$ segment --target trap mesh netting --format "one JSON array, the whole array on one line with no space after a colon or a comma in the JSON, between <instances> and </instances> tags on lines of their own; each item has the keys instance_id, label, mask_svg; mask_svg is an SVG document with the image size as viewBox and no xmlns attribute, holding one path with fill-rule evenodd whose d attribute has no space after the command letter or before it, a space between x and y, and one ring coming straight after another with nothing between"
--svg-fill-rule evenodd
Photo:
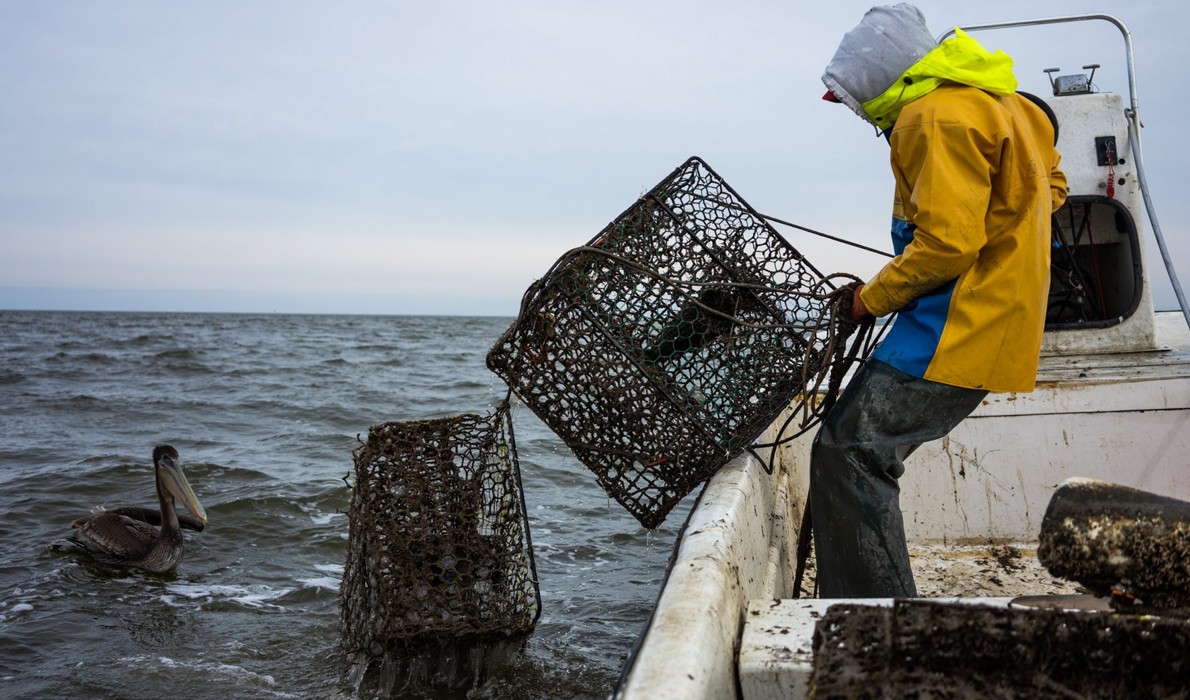
<instances>
[{"instance_id":1,"label":"trap mesh netting","mask_svg":"<svg viewBox=\"0 0 1190 700\"><path fill-rule=\"evenodd\" d=\"M815 626L811 685L815 697L823 700L868 698L1024 698L1043 700L1068 700L1072 698L1184 698L1190 677L1190 659L1185 650L1190 641L1190 620L1150 616L1105 614L1048 609L1026 609L916 601L895 601L891 607L855 604L832 605Z\"/></svg>"},{"instance_id":2,"label":"trap mesh netting","mask_svg":"<svg viewBox=\"0 0 1190 700\"><path fill-rule=\"evenodd\" d=\"M371 427L366 442L355 451L355 479L350 506L348 552L340 592L344 643L348 649L378 655L390 649L436 638L503 636L532 631L540 612L540 597L507 402L488 417L470 414L422 421L385 423Z\"/></svg>"},{"instance_id":3,"label":"trap mesh netting","mask_svg":"<svg viewBox=\"0 0 1190 700\"><path fill-rule=\"evenodd\" d=\"M702 161L692 157L602 230L588 245L569 252L526 292L517 321L502 335L486 357L489 368L576 453L606 491L646 527L656 527L683 497L730 459L745 450L828 362L828 332L822 324L828 302L820 292L826 279Z\"/></svg>"}]
</instances>

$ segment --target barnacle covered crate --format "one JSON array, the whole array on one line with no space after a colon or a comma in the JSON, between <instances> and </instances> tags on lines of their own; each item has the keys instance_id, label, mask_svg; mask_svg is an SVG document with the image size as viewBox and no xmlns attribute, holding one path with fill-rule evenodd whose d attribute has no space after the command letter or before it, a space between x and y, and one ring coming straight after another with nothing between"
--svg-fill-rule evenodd
<instances>
[{"instance_id":1,"label":"barnacle covered crate","mask_svg":"<svg viewBox=\"0 0 1190 700\"><path fill-rule=\"evenodd\" d=\"M497 340L487 357L488 366L592 469L602 487L647 527L654 527L689 492L754 441L822 365L824 339L818 325L825 303L817 293L824 277L705 163L692 157L582 246L567 253L526 292L517 321Z\"/></svg>"},{"instance_id":2,"label":"barnacle covered crate","mask_svg":"<svg viewBox=\"0 0 1190 700\"><path fill-rule=\"evenodd\" d=\"M897 600L891 606L842 603L830 607L816 624L813 641L812 697L826 700L862 698L1024 698L1043 700L1062 700L1073 698L1184 698L1190 677L1190 657L1185 653L1190 640L1190 621L1183 618L1099 613L916 600Z\"/></svg>"},{"instance_id":3,"label":"barnacle covered crate","mask_svg":"<svg viewBox=\"0 0 1190 700\"><path fill-rule=\"evenodd\" d=\"M532 631L540 612L540 598L507 403L488 416L466 415L410 422L390 422L371 427L366 442L356 450L354 482L350 505L348 551L340 593L344 644L347 649L377 657L421 642L448 639L503 638Z\"/></svg>"}]
</instances>

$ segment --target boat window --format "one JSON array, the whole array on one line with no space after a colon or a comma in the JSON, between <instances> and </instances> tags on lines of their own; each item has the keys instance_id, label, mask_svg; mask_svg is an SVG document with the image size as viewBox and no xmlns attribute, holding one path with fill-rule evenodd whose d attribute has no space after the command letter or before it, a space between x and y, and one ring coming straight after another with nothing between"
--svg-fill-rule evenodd
<instances>
[{"instance_id":1,"label":"boat window","mask_svg":"<svg viewBox=\"0 0 1190 700\"><path fill-rule=\"evenodd\" d=\"M1130 213L1118 200L1098 195L1076 195L1070 197L1052 219L1051 282L1046 319L1046 331L1104 327L1118 324L1133 314L1139 306L1143 284L1143 273L1136 225Z\"/></svg>"}]
</instances>

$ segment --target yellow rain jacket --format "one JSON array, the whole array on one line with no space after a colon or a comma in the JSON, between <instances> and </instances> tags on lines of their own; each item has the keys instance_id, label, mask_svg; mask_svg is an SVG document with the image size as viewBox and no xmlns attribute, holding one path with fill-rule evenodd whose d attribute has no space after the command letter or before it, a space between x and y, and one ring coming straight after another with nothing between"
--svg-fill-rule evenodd
<instances>
[{"instance_id":1,"label":"yellow rain jacket","mask_svg":"<svg viewBox=\"0 0 1190 700\"><path fill-rule=\"evenodd\" d=\"M873 356L907 373L945 384L992 391L1031 391L1034 387L1049 287L1050 216L1066 199L1066 179L1060 168L1053 127L1042 110L1016 91L1010 58L999 52L992 56L961 32L915 63L885 94L862 104L872 122L896 120L889 137L895 185L893 236L896 255L860 292L863 302L874 315L900 314Z\"/></svg>"}]
</instances>

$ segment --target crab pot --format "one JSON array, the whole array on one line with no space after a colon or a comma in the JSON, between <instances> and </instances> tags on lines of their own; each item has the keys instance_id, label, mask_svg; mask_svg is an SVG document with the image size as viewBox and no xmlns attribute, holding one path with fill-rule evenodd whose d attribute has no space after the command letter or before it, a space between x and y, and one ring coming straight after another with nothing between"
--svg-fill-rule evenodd
<instances>
[{"instance_id":1,"label":"crab pot","mask_svg":"<svg viewBox=\"0 0 1190 700\"><path fill-rule=\"evenodd\" d=\"M489 351L487 364L535 414L569 446L608 493L646 527L656 527L684 496L750 445L803 388L824 360L824 338L817 325L826 303L816 295L824 277L702 161L692 157L581 247L569 252L526 292L518 318Z\"/></svg>"},{"instance_id":2,"label":"crab pot","mask_svg":"<svg viewBox=\"0 0 1190 700\"><path fill-rule=\"evenodd\" d=\"M1099 596L1115 594L1115 601L1150 608L1190 608L1190 503L1112 483L1089 479L1069 479L1056 489L1041 523L1038 552L1039 561L1054 576L1078 582Z\"/></svg>"},{"instance_id":3,"label":"crab pot","mask_svg":"<svg viewBox=\"0 0 1190 700\"><path fill-rule=\"evenodd\" d=\"M897 601L892 607L851 604L833 605L815 625L811 686L817 699L892 698L1019 698L1063 700L1070 698L1183 698L1190 681L1190 658L1185 651L1190 641L1190 620L1056 610L1000 608L982 605Z\"/></svg>"},{"instance_id":4,"label":"crab pot","mask_svg":"<svg viewBox=\"0 0 1190 700\"><path fill-rule=\"evenodd\" d=\"M345 649L375 658L433 641L499 639L531 632L540 613L540 598L507 403L488 417L470 414L424 421L383 423L370 428L367 440L354 452L355 477L349 510L348 552L340 589L342 630Z\"/></svg>"}]
</instances>

